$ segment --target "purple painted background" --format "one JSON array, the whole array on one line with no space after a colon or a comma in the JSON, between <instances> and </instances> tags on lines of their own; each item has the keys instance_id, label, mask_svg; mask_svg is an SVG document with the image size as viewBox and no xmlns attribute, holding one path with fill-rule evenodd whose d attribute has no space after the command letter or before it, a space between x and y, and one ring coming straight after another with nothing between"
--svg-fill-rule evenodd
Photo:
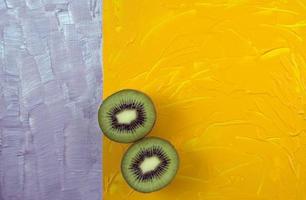
<instances>
[{"instance_id":1,"label":"purple painted background","mask_svg":"<svg viewBox=\"0 0 306 200\"><path fill-rule=\"evenodd\" d=\"M98 200L102 198L101 189L101 133L98 127L96 116L101 97L102 80L101 73L101 2L97 0L0 0L0 200Z\"/></svg>"}]
</instances>

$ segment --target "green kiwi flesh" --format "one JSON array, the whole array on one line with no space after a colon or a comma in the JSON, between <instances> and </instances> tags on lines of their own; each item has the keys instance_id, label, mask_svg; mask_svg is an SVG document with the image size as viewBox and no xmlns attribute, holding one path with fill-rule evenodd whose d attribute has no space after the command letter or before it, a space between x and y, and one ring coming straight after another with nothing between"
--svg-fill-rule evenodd
<instances>
[{"instance_id":1,"label":"green kiwi flesh","mask_svg":"<svg viewBox=\"0 0 306 200\"><path fill-rule=\"evenodd\" d=\"M140 192L147 193L156 191L161 189L167 186L174 178L177 172L179 165L179 158L177 152L174 147L171 143L163 139L155 137L149 137L141 140L131 145L124 155L121 162L121 168L122 174L127 183L135 190Z\"/></svg>"},{"instance_id":2,"label":"green kiwi flesh","mask_svg":"<svg viewBox=\"0 0 306 200\"><path fill-rule=\"evenodd\" d=\"M139 91L130 89L126 89L115 93L110 96L104 100L99 109L98 114L98 119L100 127L105 136L114 141L124 143L128 143L136 141L142 138L148 134L152 129L154 125L156 118L156 113L154 105L151 99L145 94Z\"/></svg>"}]
</instances>

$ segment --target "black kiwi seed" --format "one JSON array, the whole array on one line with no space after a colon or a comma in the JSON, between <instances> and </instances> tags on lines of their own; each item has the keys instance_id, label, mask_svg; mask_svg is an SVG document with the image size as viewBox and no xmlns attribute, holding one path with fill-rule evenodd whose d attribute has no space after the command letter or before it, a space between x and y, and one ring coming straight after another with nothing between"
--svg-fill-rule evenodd
<instances>
[{"instance_id":1,"label":"black kiwi seed","mask_svg":"<svg viewBox=\"0 0 306 200\"><path fill-rule=\"evenodd\" d=\"M145 94L136 90L126 89L115 93L104 100L99 109L98 118L99 124L102 131L109 139L119 142L126 143L133 142L142 138L148 134L152 129L154 125L156 118L156 113L154 105L151 99Z\"/></svg>"},{"instance_id":2,"label":"black kiwi seed","mask_svg":"<svg viewBox=\"0 0 306 200\"><path fill-rule=\"evenodd\" d=\"M177 152L173 146L167 141L163 139L155 137L148 137L134 144L130 147L122 158L121 167L122 174L127 183L134 189L140 192L148 193L149 192L153 192L161 189L168 185L174 178L177 172L179 165L179 158Z\"/></svg>"},{"instance_id":3,"label":"black kiwi seed","mask_svg":"<svg viewBox=\"0 0 306 200\"><path fill-rule=\"evenodd\" d=\"M136 132L137 128L144 126L146 118L144 104L139 102L135 102L133 99L131 102L125 101L119 102L121 103L117 105L108 112L107 113L108 117L111 119L111 123L112 127L120 132ZM122 124L118 123L118 121L116 117L117 114L125 110L135 110L137 113L137 120L135 120L128 124Z\"/></svg>"}]
</instances>

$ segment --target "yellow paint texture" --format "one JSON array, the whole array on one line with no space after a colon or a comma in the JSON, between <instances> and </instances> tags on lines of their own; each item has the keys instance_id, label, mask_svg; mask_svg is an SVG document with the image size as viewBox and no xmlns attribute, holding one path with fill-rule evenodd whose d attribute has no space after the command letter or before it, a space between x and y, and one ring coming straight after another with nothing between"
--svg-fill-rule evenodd
<instances>
[{"instance_id":1,"label":"yellow paint texture","mask_svg":"<svg viewBox=\"0 0 306 200\"><path fill-rule=\"evenodd\" d=\"M158 116L156 126L150 134L170 140L178 150L181 160L181 164L177 177L167 188L156 193L146 194L135 192L125 183L120 171L121 158L128 145L111 142L105 137L103 154L104 176L103 195L105 200L270 200L306 200L306 24L306 1L302 0L255 1L247 0L205 0L104 0L104 98L119 89L128 88L142 90L151 96L156 105Z\"/></svg>"}]
</instances>

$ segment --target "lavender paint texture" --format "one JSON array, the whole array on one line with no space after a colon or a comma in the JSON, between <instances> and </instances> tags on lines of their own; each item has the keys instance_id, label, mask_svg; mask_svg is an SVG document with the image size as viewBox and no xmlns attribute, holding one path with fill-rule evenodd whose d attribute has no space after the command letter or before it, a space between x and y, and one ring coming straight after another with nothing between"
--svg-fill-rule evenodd
<instances>
[{"instance_id":1,"label":"lavender paint texture","mask_svg":"<svg viewBox=\"0 0 306 200\"><path fill-rule=\"evenodd\" d=\"M101 135L97 122L97 111L101 97L102 80L101 73L101 2L97 0L0 0L0 200L101 200L101 172Z\"/></svg>"}]
</instances>

